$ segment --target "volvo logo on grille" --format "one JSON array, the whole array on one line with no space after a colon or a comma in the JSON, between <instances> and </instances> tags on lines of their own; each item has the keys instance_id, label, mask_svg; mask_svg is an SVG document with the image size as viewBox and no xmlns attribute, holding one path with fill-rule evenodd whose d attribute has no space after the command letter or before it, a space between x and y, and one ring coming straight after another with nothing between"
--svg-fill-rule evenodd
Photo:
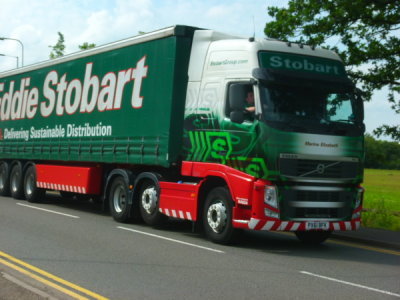
<instances>
[{"instance_id":1,"label":"volvo logo on grille","mask_svg":"<svg viewBox=\"0 0 400 300\"><path fill-rule=\"evenodd\" d=\"M325 165L323 164L318 164L316 169L317 173L322 174L325 172Z\"/></svg>"}]
</instances>

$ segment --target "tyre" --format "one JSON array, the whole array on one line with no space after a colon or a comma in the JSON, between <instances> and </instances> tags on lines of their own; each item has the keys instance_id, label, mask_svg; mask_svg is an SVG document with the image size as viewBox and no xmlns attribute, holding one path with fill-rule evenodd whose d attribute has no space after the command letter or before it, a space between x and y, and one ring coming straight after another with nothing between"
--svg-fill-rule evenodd
<instances>
[{"instance_id":1,"label":"tyre","mask_svg":"<svg viewBox=\"0 0 400 300\"><path fill-rule=\"evenodd\" d=\"M24 194L23 187L23 176L22 169L20 164L15 164L12 168L10 174L10 190L11 196L15 199L23 199Z\"/></svg>"},{"instance_id":2,"label":"tyre","mask_svg":"<svg viewBox=\"0 0 400 300\"><path fill-rule=\"evenodd\" d=\"M332 232L330 231L296 231L295 233L298 239L302 242L306 244L313 245L317 245L322 243L329 238Z\"/></svg>"},{"instance_id":3,"label":"tyre","mask_svg":"<svg viewBox=\"0 0 400 300\"><path fill-rule=\"evenodd\" d=\"M0 196L9 196L10 194L10 190L9 171L8 164L5 162L1 162L0 165Z\"/></svg>"},{"instance_id":4,"label":"tyre","mask_svg":"<svg viewBox=\"0 0 400 300\"><path fill-rule=\"evenodd\" d=\"M28 202L40 202L44 196L45 192L45 190L37 187L36 180L36 169L33 165L29 167L28 168L25 173L23 187L25 198Z\"/></svg>"},{"instance_id":5,"label":"tyre","mask_svg":"<svg viewBox=\"0 0 400 300\"><path fill-rule=\"evenodd\" d=\"M233 240L235 231L232 224L232 218L233 202L229 191L227 187L217 187L210 191L206 199L204 207L203 216L203 225L206 237L212 241L216 243L226 244L231 242Z\"/></svg>"},{"instance_id":6,"label":"tyre","mask_svg":"<svg viewBox=\"0 0 400 300\"><path fill-rule=\"evenodd\" d=\"M112 182L109 192L108 197L110 210L111 214L115 221L125 223L130 220L130 211L129 213L130 205L128 204L129 194L129 190L127 185L123 177L116 177Z\"/></svg>"},{"instance_id":7,"label":"tyre","mask_svg":"<svg viewBox=\"0 0 400 300\"><path fill-rule=\"evenodd\" d=\"M164 223L167 219L167 217L161 213L160 214L159 207L159 190L158 185L151 180L146 180L141 187L139 195L139 208L143 221L147 224L153 226L159 226Z\"/></svg>"}]
</instances>

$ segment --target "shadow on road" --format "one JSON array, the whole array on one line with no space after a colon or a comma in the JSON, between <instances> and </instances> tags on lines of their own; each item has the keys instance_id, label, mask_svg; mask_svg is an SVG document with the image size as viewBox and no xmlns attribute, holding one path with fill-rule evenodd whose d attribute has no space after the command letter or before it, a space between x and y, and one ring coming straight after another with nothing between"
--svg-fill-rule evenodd
<instances>
[{"instance_id":1,"label":"shadow on road","mask_svg":"<svg viewBox=\"0 0 400 300\"><path fill-rule=\"evenodd\" d=\"M58 192L47 192L46 195L40 203L43 204L49 204L69 209L73 209L73 210L86 212L93 213L99 215L109 216L109 213L103 209L103 204L97 202L91 198L87 197L83 197L79 198L75 197L61 197Z\"/></svg>"},{"instance_id":2,"label":"shadow on road","mask_svg":"<svg viewBox=\"0 0 400 300\"><path fill-rule=\"evenodd\" d=\"M332 260L333 262L344 261L373 263L383 265L399 265L399 260L398 256L384 253L370 249L366 249L365 245L358 244L348 245L334 239L330 239L319 245L308 245L300 242L294 234L289 232L268 232L244 230L240 232L233 243L227 246L214 244L219 249L224 248L223 250L229 253L238 250L246 250L253 251L264 254L275 254L290 257L300 257L304 259L311 259ZM201 231L192 232L192 223L181 221L170 221L164 228L160 229L160 233L164 231L171 232L179 232L184 236L193 238L200 241L206 239ZM371 252L376 253L371 260Z\"/></svg>"},{"instance_id":3,"label":"shadow on road","mask_svg":"<svg viewBox=\"0 0 400 300\"><path fill-rule=\"evenodd\" d=\"M352 261L364 262L380 264L399 265L398 256L381 253L377 251L374 261L371 261L371 250L367 250L361 244L359 247L335 243L335 240L331 239L320 245L307 245L300 242L293 233L283 232L274 232L248 231L244 230L239 233L234 243L228 246L214 244L218 249L223 248L225 252L230 252L244 249L260 253L271 254L271 253L291 257L301 257L305 259L314 259ZM58 193L50 192L46 196L42 203L94 214L110 218L108 211L103 210L103 205L90 199L81 199L60 197ZM174 219L171 219L160 228L153 228L161 235L164 233L178 233L182 235L182 239L187 238L194 239L194 243L204 244L205 238L201 229L201 226L195 225L192 222ZM150 228L142 223L131 223L143 230L147 230ZM179 235L174 237L179 239Z\"/></svg>"}]
</instances>

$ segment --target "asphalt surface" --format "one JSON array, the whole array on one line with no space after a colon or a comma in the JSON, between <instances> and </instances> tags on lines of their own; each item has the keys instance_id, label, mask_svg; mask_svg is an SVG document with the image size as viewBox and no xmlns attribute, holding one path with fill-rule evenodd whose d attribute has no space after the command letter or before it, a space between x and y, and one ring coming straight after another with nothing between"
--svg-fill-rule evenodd
<instances>
[{"instance_id":1,"label":"asphalt surface","mask_svg":"<svg viewBox=\"0 0 400 300\"><path fill-rule=\"evenodd\" d=\"M392 299L400 296L400 233L363 228L356 232L338 232L324 244L316 247L304 246L291 234L264 232L245 232L234 245L224 246L213 244L197 233L193 233L191 223L171 221L162 229L154 229L141 224L121 224L115 222L92 203L84 202L70 202L52 196L42 204L33 204L0 196L0 299L101 299L101 295L111 299L194 299L222 298L241 299L247 298L260 299L318 299L322 298L349 299ZM70 295L32 277L32 274L75 293L79 297ZM31 275L24 274L13 268L17 265L28 271ZM23 261L24 265L15 262L14 258ZM58 278L67 281L61 284ZM40 268L33 271L30 266ZM45 275L44 271L54 275Z\"/></svg>"},{"instance_id":2,"label":"asphalt surface","mask_svg":"<svg viewBox=\"0 0 400 300\"><path fill-rule=\"evenodd\" d=\"M392 249L400 250L400 232L396 231L392 231L386 230L361 227L360 229L356 231L340 232L336 232L333 234L333 238L355 242L361 243L366 245L382 247Z\"/></svg>"}]
</instances>

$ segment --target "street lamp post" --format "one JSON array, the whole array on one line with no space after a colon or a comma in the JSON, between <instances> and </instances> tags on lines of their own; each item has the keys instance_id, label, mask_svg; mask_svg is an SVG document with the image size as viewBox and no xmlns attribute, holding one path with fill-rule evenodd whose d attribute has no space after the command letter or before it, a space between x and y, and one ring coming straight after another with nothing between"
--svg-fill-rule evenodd
<instances>
[{"instance_id":1,"label":"street lamp post","mask_svg":"<svg viewBox=\"0 0 400 300\"><path fill-rule=\"evenodd\" d=\"M11 57L16 58L17 64L17 69L19 66L19 57L18 56L14 56L2 54L0 54L0 56L7 57Z\"/></svg>"},{"instance_id":2,"label":"street lamp post","mask_svg":"<svg viewBox=\"0 0 400 300\"><path fill-rule=\"evenodd\" d=\"M23 44L20 40L12 38L2 37L0 37L0 40L12 40L18 42L21 46L22 51L21 64L23 68L24 65L24 48Z\"/></svg>"}]
</instances>

